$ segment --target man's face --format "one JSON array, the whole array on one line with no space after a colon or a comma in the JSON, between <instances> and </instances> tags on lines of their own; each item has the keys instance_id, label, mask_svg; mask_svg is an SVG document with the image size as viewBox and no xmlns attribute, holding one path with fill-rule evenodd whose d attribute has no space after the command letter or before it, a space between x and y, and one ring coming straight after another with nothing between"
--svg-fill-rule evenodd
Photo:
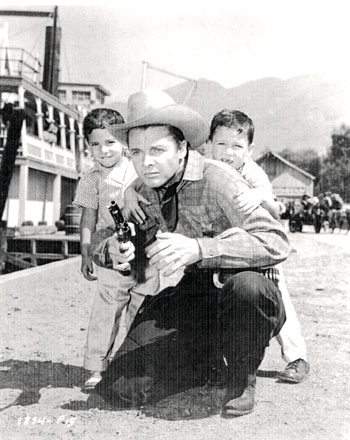
<instances>
[{"instance_id":1,"label":"man's face","mask_svg":"<svg viewBox=\"0 0 350 440\"><path fill-rule=\"evenodd\" d=\"M212 141L212 155L213 159L224 162L232 166L233 168L238 169L243 165L252 148L252 143L250 146L246 133L239 133L235 127L218 126L215 130Z\"/></svg>"},{"instance_id":2,"label":"man's face","mask_svg":"<svg viewBox=\"0 0 350 440\"><path fill-rule=\"evenodd\" d=\"M121 158L123 154L123 150L124 146L117 140L111 134L107 129L95 129L88 135L88 142L93 158L94 156L95 161L99 163L103 166L108 168L112 167L118 163Z\"/></svg>"},{"instance_id":3,"label":"man's face","mask_svg":"<svg viewBox=\"0 0 350 440\"><path fill-rule=\"evenodd\" d=\"M151 126L144 128L136 128L129 131L129 147L131 159L138 175L147 186L154 188L160 187L167 182L182 168L184 158L186 154L186 142L182 142L179 147L166 127L162 126Z\"/></svg>"}]
</instances>

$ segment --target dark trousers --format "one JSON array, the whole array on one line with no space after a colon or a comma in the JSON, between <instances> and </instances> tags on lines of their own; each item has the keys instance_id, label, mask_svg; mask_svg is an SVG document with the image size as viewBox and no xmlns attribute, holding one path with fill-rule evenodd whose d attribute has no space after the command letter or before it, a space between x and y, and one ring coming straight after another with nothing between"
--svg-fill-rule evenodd
<instances>
[{"instance_id":1,"label":"dark trousers","mask_svg":"<svg viewBox=\"0 0 350 440\"><path fill-rule=\"evenodd\" d=\"M184 276L177 286L165 289L159 295L146 298L123 345L107 369L102 380L96 388L96 392L115 406L141 405L205 383L209 369L217 359L224 356L228 365L228 385L244 380L250 374L254 374L263 358L265 349L269 344L270 339L278 333L285 321L285 314L280 292L274 283L261 274L249 271L240 272L228 278L222 289L217 289L212 283L212 274L208 271L198 271Z\"/></svg>"}]
</instances>

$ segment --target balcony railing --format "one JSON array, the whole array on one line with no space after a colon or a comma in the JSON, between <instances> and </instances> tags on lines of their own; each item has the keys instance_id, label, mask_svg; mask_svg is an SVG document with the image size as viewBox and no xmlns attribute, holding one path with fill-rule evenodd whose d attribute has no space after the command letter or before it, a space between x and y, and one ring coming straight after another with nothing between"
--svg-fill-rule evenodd
<instances>
[{"instance_id":1,"label":"balcony railing","mask_svg":"<svg viewBox=\"0 0 350 440\"><path fill-rule=\"evenodd\" d=\"M22 48L4 47L6 48L0 48L0 76L11 76L24 77L32 81L37 84L41 83L40 82L41 72L41 64L39 60L31 54Z\"/></svg>"}]
</instances>

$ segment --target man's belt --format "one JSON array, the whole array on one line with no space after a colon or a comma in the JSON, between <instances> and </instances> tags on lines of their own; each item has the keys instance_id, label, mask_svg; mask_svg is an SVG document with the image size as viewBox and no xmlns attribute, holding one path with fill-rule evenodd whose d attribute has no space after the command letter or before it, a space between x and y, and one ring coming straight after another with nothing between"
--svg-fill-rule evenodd
<instances>
[{"instance_id":1,"label":"man's belt","mask_svg":"<svg viewBox=\"0 0 350 440\"><path fill-rule=\"evenodd\" d=\"M196 265L186 266L185 274L189 274L194 273L199 274L206 277L212 278L214 286L221 289L227 280L227 279L239 273L244 272L254 272L259 273L265 276L272 281L278 288L279 276L279 271L276 267L264 268L241 268L233 269L235 268L212 269L204 269L198 268Z\"/></svg>"},{"instance_id":2,"label":"man's belt","mask_svg":"<svg viewBox=\"0 0 350 440\"><path fill-rule=\"evenodd\" d=\"M266 269L260 268L233 269L221 269L213 272L213 282L216 288L222 288L227 280L229 278L239 273L248 271L253 272L260 273L265 276L272 281L273 281L276 286L278 286L279 278L279 271L275 267L267 268Z\"/></svg>"}]
</instances>

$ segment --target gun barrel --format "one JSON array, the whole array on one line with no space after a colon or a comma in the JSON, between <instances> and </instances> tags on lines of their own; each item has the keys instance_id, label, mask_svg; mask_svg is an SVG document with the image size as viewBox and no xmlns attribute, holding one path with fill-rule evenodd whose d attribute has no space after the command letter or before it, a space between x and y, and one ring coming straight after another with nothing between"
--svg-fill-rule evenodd
<instances>
[{"instance_id":1,"label":"gun barrel","mask_svg":"<svg viewBox=\"0 0 350 440\"><path fill-rule=\"evenodd\" d=\"M118 205L115 201L111 201L110 205L108 209L114 221L115 225L115 230L118 242L121 243L126 243L130 241L131 235L131 230L127 222L126 222ZM130 275L130 269L126 269L123 271L121 271L122 274L127 276Z\"/></svg>"},{"instance_id":2,"label":"gun barrel","mask_svg":"<svg viewBox=\"0 0 350 440\"><path fill-rule=\"evenodd\" d=\"M118 205L115 201L111 201L111 203L108 209L116 225L117 226L118 226L125 223L124 217L123 216L121 210Z\"/></svg>"}]
</instances>

